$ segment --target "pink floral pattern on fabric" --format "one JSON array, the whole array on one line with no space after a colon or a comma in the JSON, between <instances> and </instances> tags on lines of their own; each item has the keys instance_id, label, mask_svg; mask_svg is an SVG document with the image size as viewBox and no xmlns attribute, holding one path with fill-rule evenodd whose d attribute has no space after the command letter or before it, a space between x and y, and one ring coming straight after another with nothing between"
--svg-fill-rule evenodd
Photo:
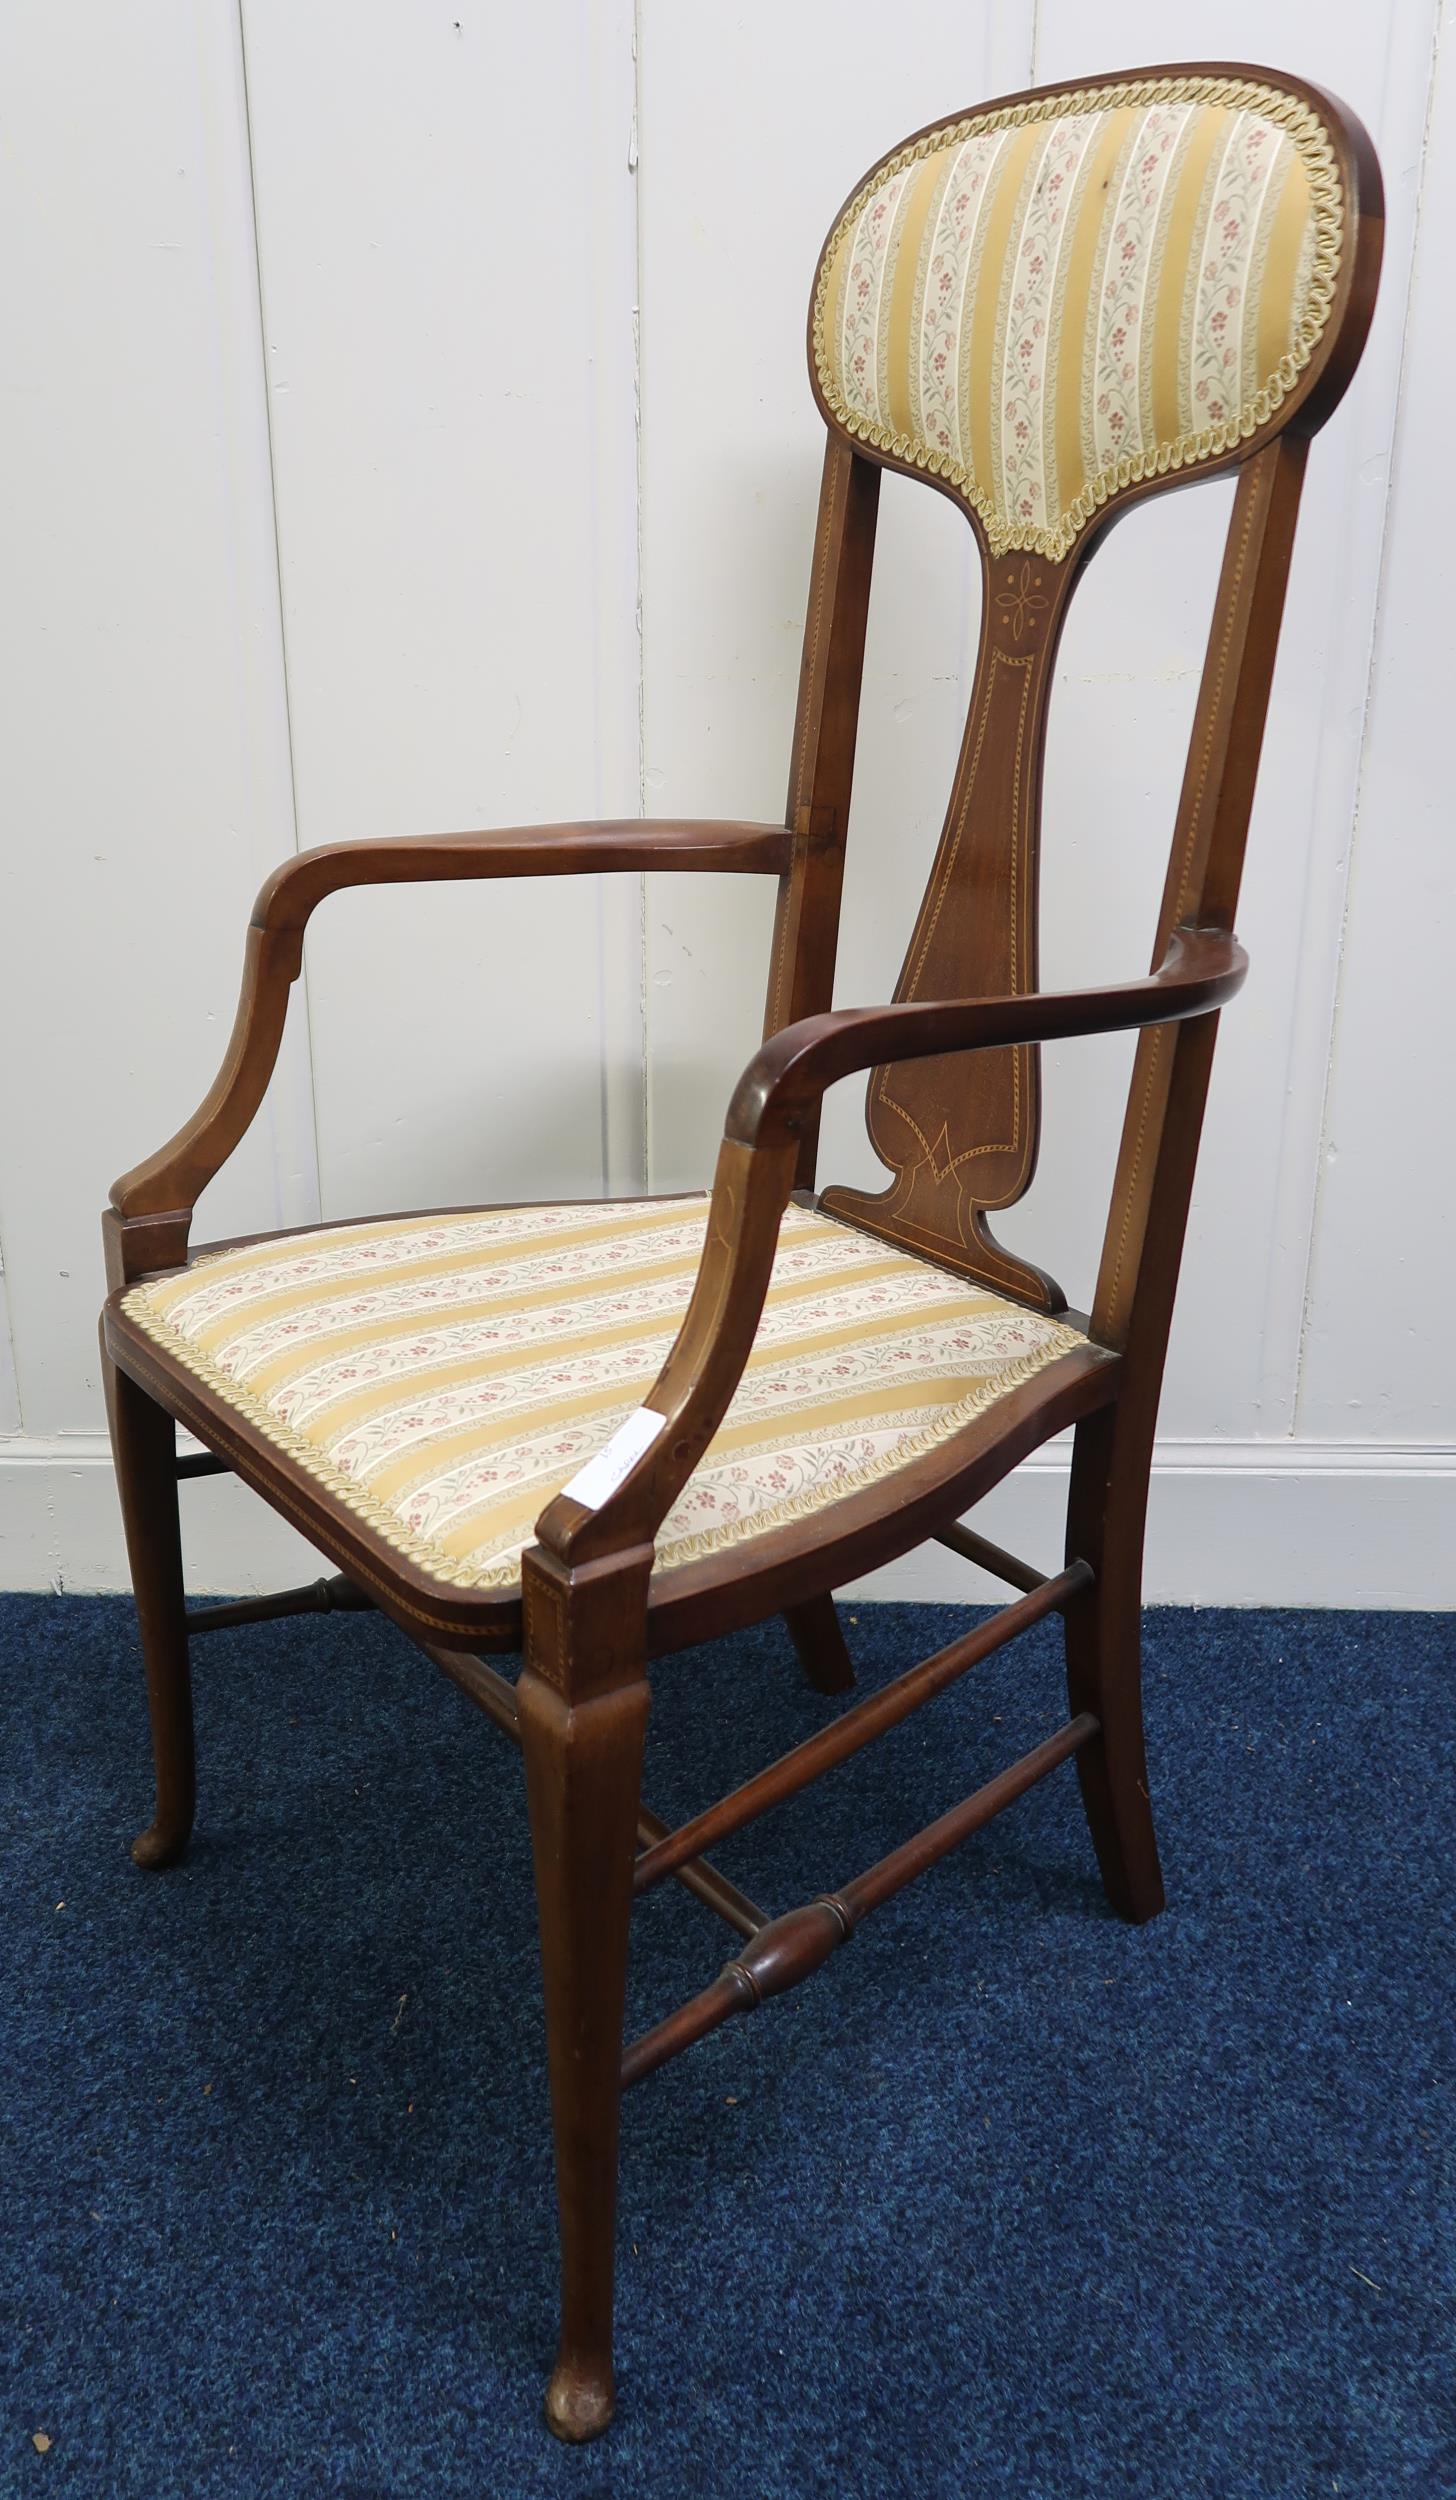
<instances>
[{"instance_id":1,"label":"pink floral pattern on fabric","mask_svg":"<svg viewBox=\"0 0 1456 2500\"><path fill-rule=\"evenodd\" d=\"M1054 121L1029 177L1030 195L1015 261L1002 372L1000 435L1002 458L1000 500L1006 510L1027 526L1042 527L1046 518L1045 384L1050 308L1054 297L1057 265L1078 172L1099 125L1096 115Z\"/></svg>"},{"instance_id":2,"label":"pink floral pattern on fabric","mask_svg":"<svg viewBox=\"0 0 1456 2500\"><path fill-rule=\"evenodd\" d=\"M1253 246L1263 199L1277 169L1287 158L1289 143L1268 122L1247 113L1236 118L1225 149L1213 193L1198 282L1190 374L1192 423L1201 428L1223 424L1238 406L1242 395L1241 350L1246 294L1253 266Z\"/></svg>"},{"instance_id":3,"label":"pink floral pattern on fabric","mask_svg":"<svg viewBox=\"0 0 1456 2500\"><path fill-rule=\"evenodd\" d=\"M1108 241L1106 266L1097 314L1093 401L1093 434L1097 459L1104 462L1144 448L1140 385L1144 325L1160 207L1178 146L1191 118L1191 106L1159 104L1146 113L1131 148Z\"/></svg>"},{"instance_id":4,"label":"pink floral pattern on fabric","mask_svg":"<svg viewBox=\"0 0 1456 2500\"><path fill-rule=\"evenodd\" d=\"M685 1307L703 1236L701 1201L687 1218L656 1224L649 1233L572 1245L535 1257L446 1265L437 1272L382 1278L367 1287L268 1311L258 1322L229 1336L223 1370L244 1384L285 1358L308 1359L310 1380L325 1372L314 1351L333 1337L383 1331L399 1320L432 1322L432 1344L459 1341L463 1351L527 1341L542 1297L582 1287L590 1297L576 1307L590 1310L595 1326ZM795 1281L834 1264L834 1250L817 1244L792 1248L784 1263L784 1282ZM381 1368L400 1359L387 1337L374 1347L374 1359ZM452 1316L474 1308L489 1313L474 1331L463 1321L457 1333Z\"/></svg>"},{"instance_id":5,"label":"pink floral pattern on fabric","mask_svg":"<svg viewBox=\"0 0 1456 2500\"><path fill-rule=\"evenodd\" d=\"M907 172L878 191L866 205L859 224L846 273L842 314L842 369L853 404L875 423L884 421L879 390L879 370L883 288L891 239L898 209L912 176Z\"/></svg>"},{"instance_id":6,"label":"pink floral pattern on fabric","mask_svg":"<svg viewBox=\"0 0 1456 2500\"><path fill-rule=\"evenodd\" d=\"M378 1275L388 1279L391 1292L399 1278L447 1255L457 1257L487 1246L498 1251L520 1243L531 1249L556 1234L577 1234L588 1228L608 1239L629 1223L633 1210L614 1203L583 1207L528 1206L491 1215L388 1220L365 1227L347 1226L298 1236L293 1243L259 1245L257 1259L249 1263L238 1253L212 1254L200 1259L169 1306L178 1324L198 1335L238 1304L256 1305L264 1290L283 1301L306 1286L342 1277L352 1280ZM682 1203L701 1214L701 1197ZM691 1216L683 1239L694 1239Z\"/></svg>"},{"instance_id":7,"label":"pink floral pattern on fabric","mask_svg":"<svg viewBox=\"0 0 1456 2500\"><path fill-rule=\"evenodd\" d=\"M1110 495L1132 483L1220 457L1267 424L1309 362L1330 317L1345 240L1344 188L1337 146L1315 103L1254 73L1188 71L1075 87L966 116L910 141L865 182L834 231L821 261L811 321L813 371L831 421L899 466L927 471L962 496L982 520L993 557L1018 549L1060 559Z\"/></svg>"},{"instance_id":8,"label":"pink floral pattern on fabric","mask_svg":"<svg viewBox=\"0 0 1456 2500\"><path fill-rule=\"evenodd\" d=\"M960 400L960 373L967 293L974 264L975 244L998 165L1007 147L1007 134L997 131L968 140L957 152L939 209L929 257L917 365L920 421L928 443L963 462L970 458L969 439Z\"/></svg>"},{"instance_id":9,"label":"pink floral pattern on fabric","mask_svg":"<svg viewBox=\"0 0 1456 2500\"><path fill-rule=\"evenodd\" d=\"M702 1199L412 1219L235 1250L131 1291L126 1307L208 1385L338 1493L458 1585L509 1587L543 1505L649 1395L689 1300L705 1231L707 1203ZM816 1499L956 1430L1002 1392L1082 1342L1065 1327L797 1205L785 1210L773 1275L749 1362L717 1437L658 1542L662 1565L745 1531L787 1500Z\"/></svg>"}]
</instances>

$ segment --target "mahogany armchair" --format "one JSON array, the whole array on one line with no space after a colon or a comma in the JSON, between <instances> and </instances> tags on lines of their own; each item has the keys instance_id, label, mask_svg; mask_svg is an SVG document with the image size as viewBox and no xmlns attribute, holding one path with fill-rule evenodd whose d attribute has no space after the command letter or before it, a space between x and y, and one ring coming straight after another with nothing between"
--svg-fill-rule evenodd
<instances>
[{"instance_id":1,"label":"mahogany armchair","mask_svg":"<svg viewBox=\"0 0 1456 2500\"><path fill-rule=\"evenodd\" d=\"M332 1602L381 1607L521 1747L534 1843L563 2264L561 2338L546 2411L560 2435L586 2439L609 2421L619 2094L707 2031L805 1978L885 1899L1070 1756L1109 1899L1135 1922L1163 1906L1139 1708L1140 1559L1155 1415L1219 1011L1246 969L1232 926L1307 447L1354 372L1372 311L1382 237L1379 173L1362 127L1330 97L1282 73L1217 65L1143 72L1025 94L934 125L881 160L834 221L813 286L809 362L828 433L785 824L612 823L340 845L289 860L254 909L238 1021L221 1073L194 1119L112 1191L104 1336L111 1426L146 1665L157 1806L133 1853L148 1868L181 1856L195 1810L188 1640L210 1626ZM191 1252L191 1209L259 1107L314 906L347 884L651 869L773 876L779 885L764 1043L735 1090L708 1198L479 1210L343 1224ZM1231 470L1238 482L1149 976L1115 988L1048 996L1036 987L1040 769L1054 654L1074 583L1110 522L1159 488ZM968 514L985 584L979 655L944 833L892 1004L836 1013L830 1001L881 468L922 476ZM811 1680L828 1696L853 1687L831 1592L932 1536L1021 1592L997 1617L828 1719L817 1735L673 1832L639 1794L650 1658L783 1611ZM1064 1619L1070 1712L1060 1732L860 1875L771 1919L714 1868L705 1851L861 1747L1028 1625L1054 1612ZM1117 1029L1140 1033L1092 1313L1075 1317L1048 1275L999 1245L986 1219L1024 1195L1037 1159L1040 1041ZM190 1612L183 1594L177 1479L231 1468L329 1555L341 1576L312 1590ZM674 1874L738 1933L720 1976L623 2051L624 1988L633 1895ZM1064 1561L1043 1574L960 1524L968 1507L1065 1425L1075 1429ZM867 1072L869 1137L891 1176L883 1195L813 1187L824 1089ZM487 1662L496 1650L524 1655L514 1683ZM176 1421L204 1445L179 1461Z\"/></svg>"}]
</instances>

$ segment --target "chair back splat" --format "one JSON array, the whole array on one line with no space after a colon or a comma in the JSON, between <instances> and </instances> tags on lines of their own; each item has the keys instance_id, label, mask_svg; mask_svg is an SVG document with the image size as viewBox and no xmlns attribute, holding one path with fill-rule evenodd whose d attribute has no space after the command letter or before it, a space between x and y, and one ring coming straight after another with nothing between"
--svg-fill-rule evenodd
<instances>
[{"instance_id":1,"label":"chair back splat","mask_svg":"<svg viewBox=\"0 0 1456 2500\"><path fill-rule=\"evenodd\" d=\"M896 1000L1025 994L1037 987L1039 824L1048 702L1059 637L1080 571L1111 522L1143 495L1235 468L1241 473L1153 961L1177 926L1231 926L1307 441L1342 395L1367 329L1381 242L1378 177L1363 132L1319 90L1279 74L1240 68L1174 67L1040 91L934 124L886 156L856 188L832 227L815 275L809 330L811 380L829 430L788 806L798 850L778 916L767 1029L829 1005L880 465L922 477L965 509L981 558L983 608L977 663L945 826L896 989ZM878 1068L867 1086L868 1136L892 1178L883 1195L831 1188L825 1208L1044 1310L1065 1307L1054 1281L994 1241L986 1215L1023 1197L1036 1171L1041 1088L1036 1044ZM1130 1126L1144 1152L1124 1153L1097 1310L1115 1343L1125 1328L1172 1040L1163 1030L1140 1047Z\"/></svg>"}]
</instances>

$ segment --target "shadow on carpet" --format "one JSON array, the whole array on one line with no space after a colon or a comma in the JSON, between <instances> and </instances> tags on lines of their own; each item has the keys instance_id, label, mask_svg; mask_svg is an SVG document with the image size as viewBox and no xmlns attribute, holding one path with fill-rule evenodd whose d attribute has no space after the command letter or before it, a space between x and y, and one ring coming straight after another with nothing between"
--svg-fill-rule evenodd
<instances>
[{"instance_id":1,"label":"shadow on carpet","mask_svg":"<svg viewBox=\"0 0 1456 2500\"><path fill-rule=\"evenodd\" d=\"M123 1600L0 1598L7 1697L0 2141L0 2491L121 2500L270 2500L273 2494L483 2500L1013 2494L1020 2500L1385 2500L1456 2492L1451 1731L1456 1660L1451 1618L1157 1611L1147 1618L1148 1716L1171 1909L1137 1933L1103 1907L1070 1765L882 1912L798 1994L720 2032L628 2098L624 2118L617 2426L589 2451L558 2448L539 2419L555 2311L549 2143L525 1812L515 1752L379 1618L309 1619L216 1635L197 1653L200 1833L183 1869L143 1876L126 1851L151 1806L134 1627ZM856 1762L721 1850L723 1867L775 1911L849 1876L1047 1732L1061 1716L1056 1638L1046 1626ZM824 1721L778 1625L659 1666L646 1793L679 1817ZM629 2027L652 2021L721 1965L726 1930L671 1885L638 1912ZM848 1639L866 1685L952 1637L963 1611L903 1606L849 1610Z\"/></svg>"}]
</instances>

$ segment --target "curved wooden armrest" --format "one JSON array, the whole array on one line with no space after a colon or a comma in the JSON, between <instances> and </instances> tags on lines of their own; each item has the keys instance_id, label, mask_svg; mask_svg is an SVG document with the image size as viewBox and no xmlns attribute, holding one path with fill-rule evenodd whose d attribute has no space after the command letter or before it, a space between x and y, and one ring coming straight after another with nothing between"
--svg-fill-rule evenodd
<instances>
[{"instance_id":1,"label":"curved wooden armrest","mask_svg":"<svg viewBox=\"0 0 1456 2500\"><path fill-rule=\"evenodd\" d=\"M1067 993L1039 993L990 999L908 1002L883 1007L831 1012L803 1020L770 1036L743 1074L730 1105L725 1135L746 1144L766 1147L797 1136L829 1085L850 1074L897 1061L1177 1022L1214 1012L1241 987L1249 964L1237 939L1223 930L1186 928L1175 931L1162 962L1149 977L1129 984Z\"/></svg>"},{"instance_id":2,"label":"curved wooden armrest","mask_svg":"<svg viewBox=\"0 0 1456 2500\"><path fill-rule=\"evenodd\" d=\"M745 822L626 819L350 842L314 848L284 862L264 884L254 908L253 925L272 931L302 930L317 903L339 887L467 879L684 869L732 873L784 874L792 860L793 835L787 828Z\"/></svg>"},{"instance_id":3,"label":"curved wooden armrest","mask_svg":"<svg viewBox=\"0 0 1456 2500\"><path fill-rule=\"evenodd\" d=\"M111 1207L124 1219L175 1217L169 1237L176 1255L195 1201L238 1144L257 1111L277 1059L291 986L301 970L303 933L316 904L335 890L363 885L656 869L783 874L791 861L793 836L786 828L730 821L622 820L345 843L309 850L285 862L261 888L249 925L239 1006L223 1065L201 1106L169 1142L118 1180L111 1191Z\"/></svg>"},{"instance_id":4,"label":"curved wooden armrest","mask_svg":"<svg viewBox=\"0 0 1456 2500\"><path fill-rule=\"evenodd\" d=\"M829 1084L846 1075L890 1061L1157 1025L1213 1013L1242 986L1248 958L1232 935L1212 928L1177 930L1160 967L1146 979L1117 987L980 1000L915 1003L819 1015L783 1029L764 1044L734 1090L714 1184L704 1253L684 1323L645 1405L665 1426L607 1501L593 1511L560 1494L537 1521L537 1539L561 1561L573 1565L648 1544L719 1426L748 1360L770 1280L782 1213L794 1186L799 1132Z\"/></svg>"}]
</instances>

